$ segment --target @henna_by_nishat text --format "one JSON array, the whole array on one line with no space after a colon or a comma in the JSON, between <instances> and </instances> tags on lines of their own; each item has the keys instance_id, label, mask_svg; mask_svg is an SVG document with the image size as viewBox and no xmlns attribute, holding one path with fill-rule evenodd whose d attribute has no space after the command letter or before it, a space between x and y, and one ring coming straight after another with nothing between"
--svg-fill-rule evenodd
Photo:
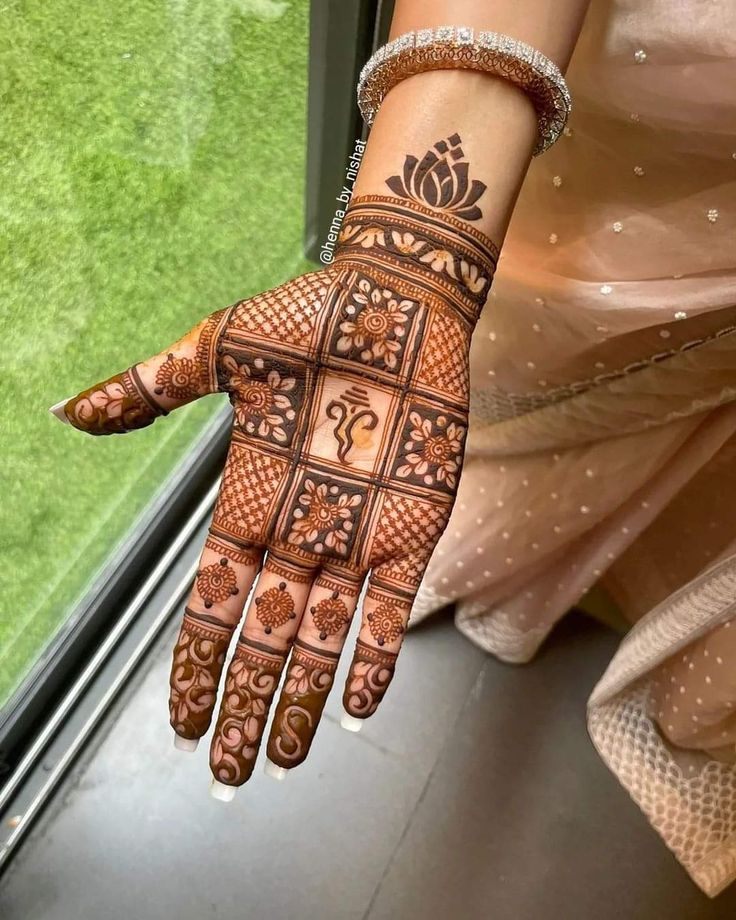
<instances>
[{"instance_id":1,"label":"@henna_by_nishat text","mask_svg":"<svg viewBox=\"0 0 736 920\"><path fill-rule=\"evenodd\" d=\"M459 135L450 133L419 157L408 153L396 174L386 178L387 194L354 197L346 210L333 262L266 292L213 313L171 347L58 405L52 411L78 429L99 436L145 427L174 409L208 393L227 392L233 407L233 429L219 494L173 656L170 683L170 719L179 747L192 750L214 720L219 689L221 699L210 746L210 765L218 796L227 798L251 776L272 702L284 676L267 743L268 761L285 771L303 762L313 741L364 582L361 624L343 695L348 728L374 714L392 679L415 593L453 506L464 453L468 419L468 360L471 335L490 288L499 248L475 227L485 184L472 178ZM255 584L229 666L223 679L225 656Z\"/></svg>"}]
</instances>

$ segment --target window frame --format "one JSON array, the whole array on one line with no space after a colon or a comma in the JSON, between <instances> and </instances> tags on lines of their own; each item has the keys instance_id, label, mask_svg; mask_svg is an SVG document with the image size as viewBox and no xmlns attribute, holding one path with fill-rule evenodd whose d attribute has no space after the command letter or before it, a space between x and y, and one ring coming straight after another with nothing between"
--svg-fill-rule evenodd
<instances>
[{"instance_id":1,"label":"window frame","mask_svg":"<svg viewBox=\"0 0 736 920\"><path fill-rule=\"evenodd\" d=\"M181 614L175 607L182 599L182 571L188 572L200 548L192 545L205 529L228 448L233 419L229 405L214 414L183 459L100 570L93 583L0 711L0 816L22 815L19 827L4 826L0 839L0 875L8 867L21 842L110 711L117 697L168 623ZM315 262L335 214L335 197L343 185L346 165L356 139L366 137L355 94L359 70L388 32L394 0L311 0L310 7L304 255Z\"/></svg>"}]
</instances>

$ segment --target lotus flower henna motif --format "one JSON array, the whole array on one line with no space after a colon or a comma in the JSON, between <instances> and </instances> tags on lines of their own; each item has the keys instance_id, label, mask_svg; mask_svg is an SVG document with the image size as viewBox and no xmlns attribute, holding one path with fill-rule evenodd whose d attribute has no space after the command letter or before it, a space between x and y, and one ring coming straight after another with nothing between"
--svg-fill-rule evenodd
<instances>
[{"instance_id":1,"label":"lotus flower henna motif","mask_svg":"<svg viewBox=\"0 0 736 920\"><path fill-rule=\"evenodd\" d=\"M458 134L454 134L445 140L440 140L419 160L413 155L406 155L402 176L395 175L386 180L390 189L401 197L408 198L469 221L476 220L483 215L476 203L486 189L486 185L478 180L469 181L469 164L463 160L464 155Z\"/></svg>"}]
</instances>

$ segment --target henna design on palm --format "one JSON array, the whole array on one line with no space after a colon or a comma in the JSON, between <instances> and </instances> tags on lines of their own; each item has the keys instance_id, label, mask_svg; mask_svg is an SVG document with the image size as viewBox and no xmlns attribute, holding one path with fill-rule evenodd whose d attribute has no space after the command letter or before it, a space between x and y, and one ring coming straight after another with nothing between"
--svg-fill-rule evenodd
<instances>
[{"instance_id":1,"label":"henna design on palm","mask_svg":"<svg viewBox=\"0 0 736 920\"><path fill-rule=\"evenodd\" d=\"M334 419L337 423L333 429L334 436L338 442L337 457L342 463L349 464L348 454L355 444L356 440L361 437L361 432L368 433L374 430L379 424L379 419L376 413L371 409L367 390L361 386L352 385L336 399L327 404L326 411L327 418Z\"/></svg>"},{"instance_id":2,"label":"henna design on palm","mask_svg":"<svg viewBox=\"0 0 736 920\"><path fill-rule=\"evenodd\" d=\"M212 718L226 650L256 578L257 583L228 672L210 751L210 766L217 782L237 787L250 777L270 706L290 652L291 658L268 745L269 758L286 769L301 763L312 742L365 577L369 574L360 632L343 699L346 710L358 719L373 714L389 685L414 598L431 553L448 522L461 470L468 418L468 358L471 333L490 286L498 254L493 243L468 224L480 194L477 183L468 184L459 138L449 137L447 145L404 173L408 200L379 196L358 197L349 205L333 264L213 314L167 350L65 403L64 412L73 426L99 435L139 427L204 393L227 392L234 410L232 437L213 518L175 651L171 682L171 721L177 735L194 741L205 733Z\"/></svg>"}]
</instances>

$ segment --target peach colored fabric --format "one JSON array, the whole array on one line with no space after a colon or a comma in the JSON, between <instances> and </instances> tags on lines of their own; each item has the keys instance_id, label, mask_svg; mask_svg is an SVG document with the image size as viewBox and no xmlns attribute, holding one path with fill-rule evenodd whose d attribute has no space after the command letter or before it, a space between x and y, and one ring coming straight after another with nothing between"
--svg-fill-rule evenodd
<instances>
[{"instance_id":1,"label":"peach colored fabric","mask_svg":"<svg viewBox=\"0 0 736 920\"><path fill-rule=\"evenodd\" d=\"M414 611L414 621L453 602L458 626L470 639L506 661L529 661L555 622L595 584L604 587L633 626L589 701L589 730L596 748L703 891L713 896L736 876L736 623L736 494L736 4L679 0L593 0L568 76L575 105L568 132L549 152L533 161L505 242L493 290L473 340L471 428L456 510L432 560Z\"/></svg>"}]
</instances>

